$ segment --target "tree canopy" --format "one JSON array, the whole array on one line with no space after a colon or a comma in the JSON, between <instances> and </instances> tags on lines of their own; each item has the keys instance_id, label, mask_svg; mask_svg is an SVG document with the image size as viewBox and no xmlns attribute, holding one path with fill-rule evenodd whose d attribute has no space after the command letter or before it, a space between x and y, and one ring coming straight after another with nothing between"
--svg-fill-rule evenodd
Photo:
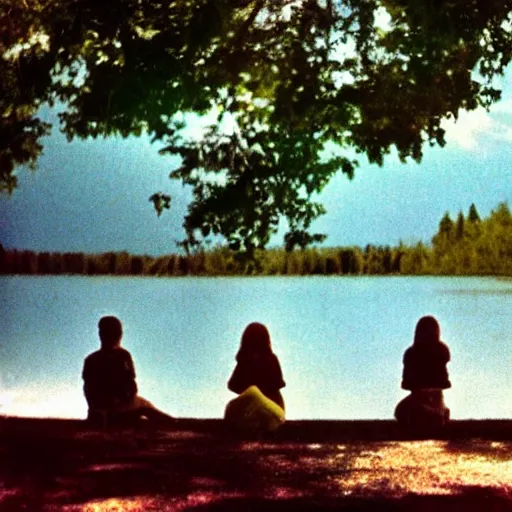
<instances>
[{"instance_id":1,"label":"tree canopy","mask_svg":"<svg viewBox=\"0 0 512 512\"><path fill-rule=\"evenodd\" d=\"M51 127L36 116L43 104L61 103L60 128L69 139L147 133L163 145L162 153L181 156L181 165L170 174L193 188L193 198L184 221L187 247L212 234L224 236L232 248L250 252L267 244L283 216L288 222L287 246L304 245L322 237L308 232L313 220L325 211L314 197L337 171L352 177L361 155L380 165L394 146L401 160L421 160L424 144L445 145L442 118L458 116L459 111L489 106L501 97L492 80L509 64L512 53L512 0L112 0L101 2L94 0L0 0L0 187L9 193L16 185L16 167L35 164L42 150L41 139ZM184 130L184 114L206 116L211 122L198 137ZM151 199L158 211L170 206L170 198L159 191Z\"/></svg>"}]
</instances>

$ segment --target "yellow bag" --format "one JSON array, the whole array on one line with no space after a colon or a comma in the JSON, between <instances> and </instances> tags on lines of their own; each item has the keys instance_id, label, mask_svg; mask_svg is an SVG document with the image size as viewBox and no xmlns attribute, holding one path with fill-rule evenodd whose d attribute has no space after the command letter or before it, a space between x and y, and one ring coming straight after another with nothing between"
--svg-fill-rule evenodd
<instances>
[{"instance_id":1,"label":"yellow bag","mask_svg":"<svg viewBox=\"0 0 512 512\"><path fill-rule=\"evenodd\" d=\"M258 387L253 385L248 388L236 398L232 400L227 404L224 417L227 422L241 430L252 432L271 432L276 430L285 420L285 414L282 408L263 394Z\"/></svg>"}]
</instances>

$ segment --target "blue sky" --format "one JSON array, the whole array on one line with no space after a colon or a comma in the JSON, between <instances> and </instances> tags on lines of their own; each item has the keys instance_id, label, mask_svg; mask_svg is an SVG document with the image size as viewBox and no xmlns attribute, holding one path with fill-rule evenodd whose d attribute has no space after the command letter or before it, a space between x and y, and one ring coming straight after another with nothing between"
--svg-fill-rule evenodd
<instances>
[{"instance_id":1,"label":"blue sky","mask_svg":"<svg viewBox=\"0 0 512 512\"><path fill-rule=\"evenodd\" d=\"M158 255L176 251L175 242L185 237L181 224L191 194L178 182L167 177L177 161L157 154L159 149L146 138L79 140L68 143L55 125L52 135L44 140L45 149L36 172L19 169L19 187L11 197L0 196L0 242L7 248L30 249L37 251L68 251L97 252L126 250L135 254ZM442 215L448 210L454 219L460 209L466 214L471 203L475 203L481 216L485 216L503 200L512 205L512 70L510 66L502 81L503 99L488 112L482 109L469 113L462 112L457 123L446 122L448 145L444 148L426 148L422 163L401 164L391 155L382 168L362 162L352 182L342 175L336 176L318 197L329 212L315 222L313 229L328 235L326 245L351 245L412 243L421 240L428 243L435 233ZM157 217L148 198L155 191L170 193L173 199L171 211ZM280 245L283 233L271 242ZM51 119L55 113L47 112Z\"/></svg>"}]
</instances>

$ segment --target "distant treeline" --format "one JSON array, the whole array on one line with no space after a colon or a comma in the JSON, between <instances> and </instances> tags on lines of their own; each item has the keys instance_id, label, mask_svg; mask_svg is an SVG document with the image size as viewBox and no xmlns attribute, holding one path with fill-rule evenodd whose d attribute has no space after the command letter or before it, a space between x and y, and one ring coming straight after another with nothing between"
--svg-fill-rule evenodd
<instances>
[{"instance_id":1,"label":"distant treeline","mask_svg":"<svg viewBox=\"0 0 512 512\"><path fill-rule=\"evenodd\" d=\"M225 247L195 253L187 256L172 254L158 257L131 255L126 252L111 252L99 254L34 252L28 250L20 251L14 250L4 251L0 256L0 274L30 274L34 275L57 274L175 276L196 275L233 275L248 274L279 275L397 273L400 271L400 252L386 247L370 247L366 252L357 247L333 249L317 248L294 252L287 252L283 249L273 249L257 252L254 261L246 261L235 252Z\"/></svg>"},{"instance_id":2,"label":"distant treeline","mask_svg":"<svg viewBox=\"0 0 512 512\"><path fill-rule=\"evenodd\" d=\"M400 271L405 274L466 275L503 275L512 276L512 216L507 203L503 202L491 212L488 218L481 219L473 203L466 218L460 211L454 222L447 212L440 221L438 231L433 238L430 247L420 243L413 247L406 248L401 260Z\"/></svg>"},{"instance_id":3,"label":"distant treeline","mask_svg":"<svg viewBox=\"0 0 512 512\"><path fill-rule=\"evenodd\" d=\"M256 252L255 259L248 261L239 254L225 247L220 247L187 255L171 254L159 257L132 255L126 252L111 252L99 254L35 252L28 250L3 250L0 245L0 273L41 275L54 274L113 275L149 276L224 275L256 274L261 275L336 275L417 274L448 275L512 275L512 217L507 203L501 203L487 219L481 220L475 206L471 205L466 218L461 211L454 222L446 212L439 225L439 229L429 246L421 242L412 247L401 243L396 247L368 245L364 247L312 248L291 252L279 248Z\"/></svg>"}]
</instances>

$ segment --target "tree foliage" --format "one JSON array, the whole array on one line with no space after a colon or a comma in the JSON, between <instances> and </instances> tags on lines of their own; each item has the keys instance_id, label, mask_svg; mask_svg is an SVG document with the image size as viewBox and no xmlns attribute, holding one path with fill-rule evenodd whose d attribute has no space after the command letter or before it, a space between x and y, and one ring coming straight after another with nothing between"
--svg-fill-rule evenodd
<instances>
[{"instance_id":1,"label":"tree foliage","mask_svg":"<svg viewBox=\"0 0 512 512\"><path fill-rule=\"evenodd\" d=\"M474 224L477 223L481 220L475 205L476 204L472 203L469 210L468 215L468 221Z\"/></svg>"},{"instance_id":2,"label":"tree foliage","mask_svg":"<svg viewBox=\"0 0 512 512\"><path fill-rule=\"evenodd\" d=\"M512 275L512 216L508 205L505 201L497 206L486 219L481 220L473 203L469 209L466 221L462 212L459 213L456 226L447 212L440 221L438 232L433 236L431 249L419 243L415 248L405 248L401 266L401 273L419 274L472 275L477 274Z\"/></svg>"},{"instance_id":3,"label":"tree foliage","mask_svg":"<svg viewBox=\"0 0 512 512\"><path fill-rule=\"evenodd\" d=\"M325 210L313 199L337 171L352 177L358 161L354 154L364 155L379 166L394 146L403 162L408 158L420 161L424 144L445 144L441 121L445 117L457 117L459 110L487 107L500 96L490 82L510 62L512 45L511 14L512 0L233 0L179 0L159 2L152 0L28 0L22 1L0 0L0 185L9 192L16 186L15 167L26 164L34 165L42 150L41 138L51 127L36 117L39 106L57 101L63 105L59 126L69 139L146 133L164 146L161 153L181 156L181 165L170 174L193 188L193 198L184 221L188 248L209 235L223 235L231 247L251 253L267 244L283 216L289 222L288 245L318 240L318 235L308 233L313 220ZM186 114L207 115L212 120L201 135L193 137L183 129ZM158 192L150 199L160 211L171 203L166 195Z\"/></svg>"}]
</instances>

